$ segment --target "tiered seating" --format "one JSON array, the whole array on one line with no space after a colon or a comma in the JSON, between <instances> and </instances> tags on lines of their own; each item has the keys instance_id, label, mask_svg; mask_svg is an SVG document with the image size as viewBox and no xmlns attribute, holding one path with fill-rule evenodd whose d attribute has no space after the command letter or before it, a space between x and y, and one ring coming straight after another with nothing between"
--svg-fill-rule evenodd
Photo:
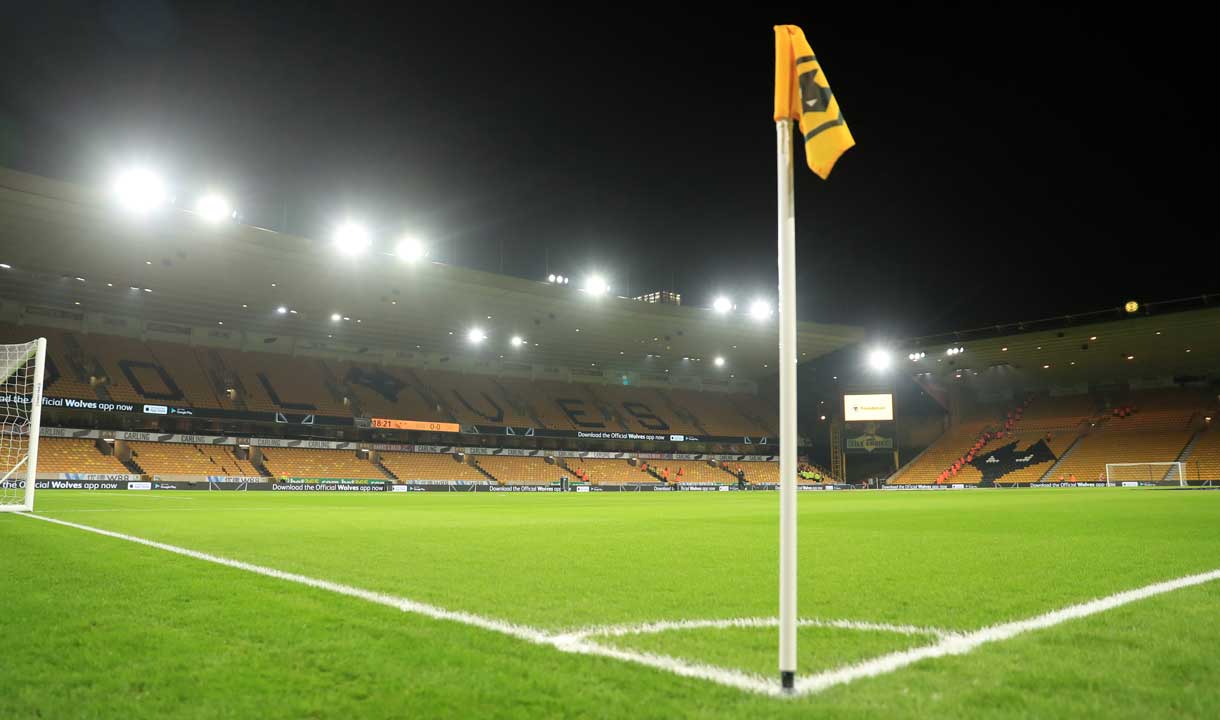
<instances>
[{"instance_id":1,"label":"tiered seating","mask_svg":"<svg viewBox=\"0 0 1220 720\"><path fill-rule=\"evenodd\" d=\"M599 386L592 388L597 396L621 416L630 431L639 432L673 432L687 434L699 434L698 428L675 413L660 393L653 390L631 386L611 385ZM654 415L660 422L649 417Z\"/></svg>"},{"instance_id":2,"label":"tiered seating","mask_svg":"<svg viewBox=\"0 0 1220 720\"><path fill-rule=\"evenodd\" d=\"M1186 462L1186 475L1189 480L1205 480L1220 481L1220 429L1213 427L1200 435L1193 448Z\"/></svg>"},{"instance_id":3,"label":"tiered seating","mask_svg":"<svg viewBox=\"0 0 1220 720\"><path fill-rule=\"evenodd\" d=\"M1074 474L1079 481L1095 480L1104 474L1106 463L1172 462L1176 460L1191 437L1191 432L1184 426L1175 430L1124 429L1117 421L1111 421L1093 433L1081 439L1071 453L1053 473L1056 480L1060 475L1068 479Z\"/></svg>"},{"instance_id":4,"label":"tiered seating","mask_svg":"<svg viewBox=\"0 0 1220 720\"><path fill-rule=\"evenodd\" d=\"M729 466L734 472L739 465L744 470L746 481L751 483L766 484L778 484L780 480L780 470L778 462L751 462L733 463L729 462ZM822 484L836 482L827 471L820 468L813 468L822 475ZM816 480L803 478L798 476L797 480L798 484L814 485L818 484ZM724 482L720 479L715 482Z\"/></svg>"},{"instance_id":5,"label":"tiered seating","mask_svg":"<svg viewBox=\"0 0 1220 720\"><path fill-rule=\"evenodd\" d=\"M499 425L529 426L533 424L527 416L516 411L490 377L479 375L467 375L436 370L417 372L420 379L450 408L461 423L478 425L492 423Z\"/></svg>"},{"instance_id":6,"label":"tiered seating","mask_svg":"<svg viewBox=\"0 0 1220 720\"><path fill-rule=\"evenodd\" d=\"M105 455L100 452L92 439L42 437L39 442L37 466L37 472L61 473L129 474L131 471L112 455Z\"/></svg>"},{"instance_id":7,"label":"tiered seating","mask_svg":"<svg viewBox=\"0 0 1220 720\"><path fill-rule=\"evenodd\" d=\"M529 405L538 419L546 427L558 429L578 429L556 401L560 398L581 401L575 407L582 409L587 413L581 420L587 423L604 424L603 419L591 400L581 387L572 384L546 380L530 381L504 378L500 381L517 396L523 398Z\"/></svg>"},{"instance_id":8,"label":"tiered seating","mask_svg":"<svg viewBox=\"0 0 1220 720\"><path fill-rule=\"evenodd\" d=\"M403 370L390 367L378 367L344 362L331 364L335 376L346 384L358 401L366 416L421 421L449 421L447 417L426 402L409 381ZM381 390L376 389L376 385L382 385Z\"/></svg>"},{"instance_id":9,"label":"tiered seating","mask_svg":"<svg viewBox=\"0 0 1220 720\"><path fill-rule=\"evenodd\" d=\"M194 407L218 408L222 407L217 395L208 379L196 349L189 346L173 343L149 341L146 346L159 365L167 371L185 395L186 403Z\"/></svg>"},{"instance_id":10,"label":"tiered seating","mask_svg":"<svg viewBox=\"0 0 1220 720\"><path fill-rule=\"evenodd\" d=\"M559 466L548 463L541 457L500 456L478 456L479 465L503 484L547 484L559 482L562 477L567 476L572 479L570 474Z\"/></svg>"},{"instance_id":11,"label":"tiered seating","mask_svg":"<svg viewBox=\"0 0 1220 720\"><path fill-rule=\"evenodd\" d=\"M155 365L156 361L138 340L101 335L79 335L77 338L87 358L97 362L103 372L110 380L106 388L112 399L121 402L138 403L146 400L134 388L120 368L120 361L126 360ZM165 385L156 372L145 367L133 367L132 372L143 386L151 392L166 392ZM173 402L185 401L184 397Z\"/></svg>"},{"instance_id":12,"label":"tiered seating","mask_svg":"<svg viewBox=\"0 0 1220 720\"><path fill-rule=\"evenodd\" d=\"M997 479L997 484L1036 483L1053 465L1054 459L1040 463L1027 465L1021 469L1010 472ZM1016 441L1016 450L1023 450L1046 439L1047 432L1023 432L1002 440L994 441L984 450L984 454ZM1060 432L1050 431L1051 438L1047 444L1056 458L1060 457L1078 436L1074 430Z\"/></svg>"},{"instance_id":13,"label":"tiered seating","mask_svg":"<svg viewBox=\"0 0 1220 720\"><path fill-rule=\"evenodd\" d=\"M263 449L263 464L274 477L342 478L351 479L371 479L384 480L388 479L379 468L367 460L359 459L353 451L300 448L280 448L272 447Z\"/></svg>"},{"instance_id":14,"label":"tiered seating","mask_svg":"<svg viewBox=\"0 0 1220 720\"><path fill-rule=\"evenodd\" d=\"M336 416L350 415L350 408L334 398L326 388L324 366L321 360L269 353L256 353L221 350L220 353L227 367L237 374L247 394L243 399L251 410L272 411L296 410ZM260 373L268 380L269 388L259 378ZM312 409L291 407L294 405L312 406Z\"/></svg>"},{"instance_id":15,"label":"tiered seating","mask_svg":"<svg viewBox=\"0 0 1220 720\"><path fill-rule=\"evenodd\" d=\"M259 476L250 464L239 460L223 447L174 443L142 442L129 442L136 463L148 474L171 474L225 476Z\"/></svg>"},{"instance_id":16,"label":"tiered seating","mask_svg":"<svg viewBox=\"0 0 1220 720\"><path fill-rule=\"evenodd\" d=\"M463 462L456 461L452 455L435 453L380 452L380 460L399 480L406 481L424 480L433 481L484 481L488 479L476 469Z\"/></svg>"},{"instance_id":17,"label":"tiered seating","mask_svg":"<svg viewBox=\"0 0 1220 720\"><path fill-rule=\"evenodd\" d=\"M973 443L983 429L988 425L984 422L976 421L953 426L939 438L920 456L905 468L895 480L894 484L935 484L942 471L960 457ZM976 484L982 480L981 473L969 465L962 468L951 482L958 483ZM997 447L1006 440L997 440L988 446L988 450Z\"/></svg>"},{"instance_id":18,"label":"tiered seating","mask_svg":"<svg viewBox=\"0 0 1220 720\"><path fill-rule=\"evenodd\" d=\"M582 458L565 458L566 463L573 469L583 468L588 475L589 482L593 484L613 484L655 482L655 478L647 474L639 467L633 467L626 459Z\"/></svg>"},{"instance_id":19,"label":"tiered seating","mask_svg":"<svg viewBox=\"0 0 1220 720\"><path fill-rule=\"evenodd\" d=\"M48 395L97 400L98 393L81 374L110 378L104 389L112 400L131 403L152 403L261 412L296 412L344 417L353 413L354 404L367 416L429 421L453 421L481 425L539 426L552 429L621 430L729 436L774 434L764 420L773 416L775 409L753 396L675 390L668 398L663 392L644 387L501 378L444 371L356 365L277 353L194 347L184 344L26 326L0 326L0 341L24 341L40 335L47 336L51 360L58 371L45 386ZM232 382L241 394L231 400L209 376L216 372L218 381ZM431 392L444 408L425 398Z\"/></svg>"},{"instance_id":20,"label":"tiered seating","mask_svg":"<svg viewBox=\"0 0 1220 720\"><path fill-rule=\"evenodd\" d=\"M68 334L58 329L33 326L20 326L0 325L0 343L11 344L27 342L39 337L47 337L47 350L50 361L59 372L59 377L48 377L44 384L44 393L49 396L68 397L80 399L96 399L96 394L87 382L83 382L75 376L68 361L67 346L64 337Z\"/></svg>"},{"instance_id":21,"label":"tiered seating","mask_svg":"<svg viewBox=\"0 0 1220 720\"><path fill-rule=\"evenodd\" d=\"M734 482L732 477L718 467L712 467L703 461L687 460L671 460L650 460L650 464L658 473L668 468L669 472L668 478L670 482L705 483L725 484ZM683 474L678 475L679 468Z\"/></svg>"},{"instance_id":22,"label":"tiered seating","mask_svg":"<svg viewBox=\"0 0 1220 720\"><path fill-rule=\"evenodd\" d=\"M675 404L689 411L698 421L708 434L721 436L744 435L771 435L771 429L747 417L738 411L738 407L761 418L767 418L776 412L774 408L766 409L756 405L756 398L738 394L704 393L687 390L675 390L670 393Z\"/></svg>"}]
</instances>

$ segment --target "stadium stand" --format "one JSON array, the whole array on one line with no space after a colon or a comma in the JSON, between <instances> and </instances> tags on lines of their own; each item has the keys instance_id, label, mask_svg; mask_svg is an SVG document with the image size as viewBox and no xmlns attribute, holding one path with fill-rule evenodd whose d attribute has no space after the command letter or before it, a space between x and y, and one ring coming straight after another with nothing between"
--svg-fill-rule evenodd
<instances>
[{"instance_id":1,"label":"stadium stand","mask_svg":"<svg viewBox=\"0 0 1220 720\"><path fill-rule=\"evenodd\" d=\"M146 344L157 365L168 373L172 372L172 378L185 395L185 403L193 407L210 408L222 408L218 394L209 380L198 351L188 346L171 343L151 341Z\"/></svg>"},{"instance_id":2,"label":"stadium stand","mask_svg":"<svg viewBox=\"0 0 1220 720\"><path fill-rule=\"evenodd\" d=\"M591 484L654 483L656 479L644 472L640 466L632 466L626 459L583 458L564 458L567 465L575 471L583 469L586 473Z\"/></svg>"},{"instance_id":3,"label":"stadium stand","mask_svg":"<svg viewBox=\"0 0 1220 720\"><path fill-rule=\"evenodd\" d=\"M780 470L778 462L750 462L734 463L730 462L726 464L731 471L735 472L739 466L744 470L747 482L758 484L778 484L780 479ZM836 483L828 471L820 467L810 465L809 468L823 478L822 483ZM797 484L818 484L817 480L798 476ZM719 478L714 482L725 482Z\"/></svg>"},{"instance_id":4,"label":"stadium stand","mask_svg":"<svg viewBox=\"0 0 1220 720\"><path fill-rule=\"evenodd\" d=\"M22 326L0 325L0 343L15 343L26 342L36 337L46 337L48 350L46 377L44 384L44 391L46 395L81 399L96 399L97 395L89 383L82 356L72 335L56 329L33 326Z\"/></svg>"},{"instance_id":5,"label":"stadium stand","mask_svg":"<svg viewBox=\"0 0 1220 720\"><path fill-rule=\"evenodd\" d=\"M358 458L353 451L304 448L284 448L274 447L262 449L263 464L274 477L342 478L349 479L366 479L387 480L387 476L369 460Z\"/></svg>"},{"instance_id":6,"label":"stadium stand","mask_svg":"<svg viewBox=\"0 0 1220 720\"><path fill-rule=\"evenodd\" d=\"M669 470L668 478L670 482L703 483L710 483L725 484L733 482L733 478L721 468L708 465L705 461L668 459L668 460L655 460L655 467L658 471Z\"/></svg>"},{"instance_id":7,"label":"stadium stand","mask_svg":"<svg viewBox=\"0 0 1220 720\"><path fill-rule=\"evenodd\" d=\"M355 399L356 403L366 416L426 421L452 421L434 405L426 401L414 382L401 369L349 363L332 363L334 374Z\"/></svg>"},{"instance_id":8,"label":"stadium stand","mask_svg":"<svg viewBox=\"0 0 1220 720\"><path fill-rule=\"evenodd\" d=\"M1220 481L1220 430L1210 427L1205 431L1200 433L1197 437L1194 445L1186 459L1186 475L1188 480Z\"/></svg>"},{"instance_id":9,"label":"stadium stand","mask_svg":"<svg viewBox=\"0 0 1220 720\"><path fill-rule=\"evenodd\" d=\"M214 409L307 413L344 417L355 415L485 425L531 426L563 430L611 430L729 436L774 434L766 419L775 411L756 396L685 390L664 391L645 387L537 380L341 362L267 352L252 352L92 333L78 333L34 326L0 325L0 342L18 342L42 335L48 338L51 370L46 388L49 395L92 400L103 399L133 403L160 403Z\"/></svg>"},{"instance_id":10,"label":"stadium stand","mask_svg":"<svg viewBox=\"0 0 1220 720\"><path fill-rule=\"evenodd\" d=\"M547 463L543 457L527 457L495 455L477 456L478 465L503 484L543 484L558 483L566 474L571 479L570 474L558 465Z\"/></svg>"},{"instance_id":11,"label":"stadium stand","mask_svg":"<svg viewBox=\"0 0 1220 720\"><path fill-rule=\"evenodd\" d=\"M465 375L442 371L430 371L417 374L440 402L450 410L460 423L479 425L485 424L526 426L533 425L526 412L519 412L509 400L502 388L489 376Z\"/></svg>"},{"instance_id":12,"label":"stadium stand","mask_svg":"<svg viewBox=\"0 0 1220 720\"><path fill-rule=\"evenodd\" d=\"M677 389L670 392L673 403L689 412L701 428L701 432L712 435L730 436L739 434L750 435L774 435L772 427L777 421L766 422L775 412L774 408L767 409L757 398L740 394L706 393Z\"/></svg>"},{"instance_id":13,"label":"stadium stand","mask_svg":"<svg viewBox=\"0 0 1220 720\"><path fill-rule=\"evenodd\" d=\"M487 481L486 477L476 469L448 454L433 453L380 452L379 461L401 481Z\"/></svg>"},{"instance_id":14,"label":"stadium stand","mask_svg":"<svg viewBox=\"0 0 1220 720\"><path fill-rule=\"evenodd\" d=\"M172 443L148 442L128 442L133 454L133 461L148 474L167 474L256 477L260 475L249 462L238 460L229 447Z\"/></svg>"},{"instance_id":15,"label":"stadium stand","mask_svg":"<svg viewBox=\"0 0 1220 720\"><path fill-rule=\"evenodd\" d=\"M942 471L951 465L969 449L978 435L990 425L986 422L974 421L951 427L934 443L904 468L892 482L896 484L935 484ZM982 478L982 473L970 466L965 466L959 470L952 483L978 483Z\"/></svg>"},{"instance_id":16,"label":"stadium stand","mask_svg":"<svg viewBox=\"0 0 1220 720\"><path fill-rule=\"evenodd\" d=\"M38 465L37 469L39 473L78 473L127 474L132 472L113 455L103 454L92 439L42 437L39 442Z\"/></svg>"},{"instance_id":17,"label":"stadium stand","mask_svg":"<svg viewBox=\"0 0 1220 720\"><path fill-rule=\"evenodd\" d=\"M1070 479L1073 475L1080 481L1093 480L1104 477L1106 463L1172 462L1177 460L1192 435L1184 426L1179 429L1164 429L1158 430L1107 425L1084 437L1052 472L1048 480Z\"/></svg>"}]
</instances>

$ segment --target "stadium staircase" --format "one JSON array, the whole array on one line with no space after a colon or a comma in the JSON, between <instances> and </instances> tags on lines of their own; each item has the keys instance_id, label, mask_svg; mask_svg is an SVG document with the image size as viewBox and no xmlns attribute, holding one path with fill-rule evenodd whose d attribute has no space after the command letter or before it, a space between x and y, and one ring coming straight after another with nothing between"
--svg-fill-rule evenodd
<instances>
[{"instance_id":1,"label":"stadium staircase","mask_svg":"<svg viewBox=\"0 0 1220 720\"><path fill-rule=\"evenodd\" d=\"M670 393L658 390L658 393L663 400L666 407L676 416L681 420L691 425L702 435L706 436L710 434L697 416L690 411L678 405L673 399Z\"/></svg>"},{"instance_id":2,"label":"stadium staircase","mask_svg":"<svg viewBox=\"0 0 1220 720\"><path fill-rule=\"evenodd\" d=\"M227 391L231 386L235 392L229 401L237 411L247 411L248 407L244 399L248 394L237 373L232 371L226 364L218 350L211 349L205 354L208 362L205 368L205 372L215 394L219 397L228 397Z\"/></svg>"},{"instance_id":3,"label":"stadium staircase","mask_svg":"<svg viewBox=\"0 0 1220 720\"><path fill-rule=\"evenodd\" d=\"M134 453L126 460L119 460L132 474L143 475L149 474L134 460Z\"/></svg>"},{"instance_id":4,"label":"stadium staircase","mask_svg":"<svg viewBox=\"0 0 1220 720\"><path fill-rule=\"evenodd\" d=\"M83 384L89 384L89 376L83 365L84 352L75 336L69 332L62 335L66 351L63 357L68 366L66 369L70 371L77 381Z\"/></svg>"},{"instance_id":5,"label":"stadium staircase","mask_svg":"<svg viewBox=\"0 0 1220 720\"><path fill-rule=\"evenodd\" d=\"M375 458L371 460L375 466L379 469L390 479L395 481L399 480L398 476L382 463L379 453Z\"/></svg>"},{"instance_id":6,"label":"stadium staircase","mask_svg":"<svg viewBox=\"0 0 1220 720\"><path fill-rule=\"evenodd\" d=\"M504 483L485 469L477 461L477 457L472 460L474 461L467 463L472 467L488 479L497 484L503 485Z\"/></svg>"},{"instance_id":7,"label":"stadium staircase","mask_svg":"<svg viewBox=\"0 0 1220 720\"><path fill-rule=\"evenodd\" d=\"M263 462L262 463L261 456L256 462L254 453L251 451L247 460L252 467L263 477L272 477L272 474Z\"/></svg>"},{"instance_id":8,"label":"stadium staircase","mask_svg":"<svg viewBox=\"0 0 1220 720\"><path fill-rule=\"evenodd\" d=\"M354 417L364 417L363 405L354 391L348 384L337 377L330 366L323 361L319 360L324 385L334 401L343 405L348 408Z\"/></svg>"},{"instance_id":9,"label":"stadium staircase","mask_svg":"<svg viewBox=\"0 0 1220 720\"><path fill-rule=\"evenodd\" d=\"M1048 470L1041 477L1039 482L1051 482L1055 472L1061 465L1065 461L1068 459L1079 444L1089 434L1081 432L1056 460Z\"/></svg>"}]
</instances>

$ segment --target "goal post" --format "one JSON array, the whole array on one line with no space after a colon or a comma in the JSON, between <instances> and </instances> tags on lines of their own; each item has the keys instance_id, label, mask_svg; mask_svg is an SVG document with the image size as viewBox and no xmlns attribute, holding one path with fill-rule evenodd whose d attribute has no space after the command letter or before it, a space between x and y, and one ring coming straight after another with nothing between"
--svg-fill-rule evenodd
<instances>
[{"instance_id":1,"label":"goal post","mask_svg":"<svg viewBox=\"0 0 1220 720\"><path fill-rule=\"evenodd\" d=\"M1185 464L1181 462L1112 463L1106 463L1106 485L1111 486L1117 486L1125 483L1152 483L1162 485L1168 484L1186 486Z\"/></svg>"},{"instance_id":2,"label":"goal post","mask_svg":"<svg viewBox=\"0 0 1220 720\"><path fill-rule=\"evenodd\" d=\"M18 344L0 344L0 511L33 511L34 504L46 347L45 337Z\"/></svg>"}]
</instances>

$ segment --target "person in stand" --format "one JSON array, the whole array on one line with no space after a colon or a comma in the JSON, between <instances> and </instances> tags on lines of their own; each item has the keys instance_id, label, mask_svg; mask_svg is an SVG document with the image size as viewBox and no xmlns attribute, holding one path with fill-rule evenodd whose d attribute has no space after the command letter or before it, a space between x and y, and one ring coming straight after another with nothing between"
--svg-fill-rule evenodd
<instances>
[{"instance_id":1,"label":"person in stand","mask_svg":"<svg viewBox=\"0 0 1220 720\"><path fill-rule=\"evenodd\" d=\"M1069 476L1068 481L1071 483L1075 483L1077 482L1077 478L1075 474L1071 473Z\"/></svg>"},{"instance_id":2,"label":"person in stand","mask_svg":"<svg viewBox=\"0 0 1220 720\"><path fill-rule=\"evenodd\" d=\"M668 483L669 479L669 471L668 467L664 467L662 471L662 481Z\"/></svg>"}]
</instances>

